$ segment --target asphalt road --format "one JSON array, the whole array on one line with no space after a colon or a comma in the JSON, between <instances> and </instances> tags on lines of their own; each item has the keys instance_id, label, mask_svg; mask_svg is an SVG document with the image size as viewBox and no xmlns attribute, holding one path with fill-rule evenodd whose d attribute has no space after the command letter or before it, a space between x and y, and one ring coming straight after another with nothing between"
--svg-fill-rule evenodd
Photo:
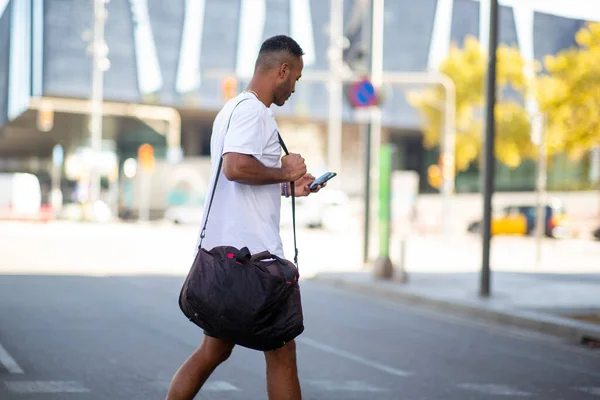
<instances>
[{"instance_id":1,"label":"asphalt road","mask_svg":"<svg viewBox=\"0 0 600 400\"><path fill-rule=\"evenodd\" d=\"M457 318L336 289L309 280L302 283L307 331L298 339L299 366L304 399L373 400L407 399L414 400L437 399L454 400L510 398L583 400L600 398L600 352L529 333ZM100 277L0 275L0 400L105 400L164 399L170 379L180 364L201 341L201 332L180 313L176 300L182 277L138 276ZM231 359L214 373L199 399L224 400L266 399L264 363L262 354L237 347Z\"/></svg>"}]
</instances>

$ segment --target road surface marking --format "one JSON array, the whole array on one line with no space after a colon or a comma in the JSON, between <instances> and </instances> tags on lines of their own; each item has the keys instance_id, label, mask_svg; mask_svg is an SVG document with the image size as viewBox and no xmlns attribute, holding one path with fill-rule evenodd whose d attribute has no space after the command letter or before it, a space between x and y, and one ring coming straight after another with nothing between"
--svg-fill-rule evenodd
<instances>
[{"instance_id":1,"label":"road surface marking","mask_svg":"<svg viewBox=\"0 0 600 400\"><path fill-rule=\"evenodd\" d=\"M222 392L227 391L238 391L240 390L236 387L227 382L223 381L214 381L212 382L208 382L203 386L202 391Z\"/></svg>"},{"instance_id":2,"label":"road surface marking","mask_svg":"<svg viewBox=\"0 0 600 400\"><path fill-rule=\"evenodd\" d=\"M372 386L364 382L358 381L352 381L318 380L307 380L307 384L314 386L320 390L324 391L341 392L339 391L352 392L385 392L388 390Z\"/></svg>"},{"instance_id":3,"label":"road surface marking","mask_svg":"<svg viewBox=\"0 0 600 400\"><path fill-rule=\"evenodd\" d=\"M581 391L592 395L600 396L600 387L583 387L578 389Z\"/></svg>"},{"instance_id":4,"label":"road surface marking","mask_svg":"<svg viewBox=\"0 0 600 400\"><path fill-rule=\"evenodd\" d=\"M233 385L225 381L209 381L204 384L200 392L208 391L213 392L225 392L240 391L240 389ZM161 390L169 390L171 383L171 381L157 381L152 384Z\"/></svg>"},{"instance_id":5,"label":"road surface marking","mask_svg":"<svg viewBox=\"0 0 600 400\"><path fill-rule=\"evenodd\" d=\"M325 352L341 357L386 373L396 376L405 377L414 375L414 373L396 369L362 357L318 342L307 338L297 338L296 341L298 342Z\"/></svg>"},{"instance_id":6,"label":"road surface marking","mask_svg":"<svg viewBox=\"0 0 600 400\"><path fill-rule=\"evenodd\" d=\"M474 391L483 394L487 395L506 396L531 396L531 393L526 392L510 387L506 385L494 384L470 384L459 384L458 387L464 389Z\"/></svg>"},{"instance_id":7,"label":"road surface marking","mask_svg":"<svg viewBox=\"0 0 600 400\"><path fill-rule=\"evenodd\" d=\"M357 297L384 305L387 309L400 310L414 316L422 316L431 318L439 322L447 322L457 326L475 328L479 330L485 331L489 334L496 336L502 336L530 342L535 340L536 344L559 349L587 357L596 358L600 357L600 355L581 348L570 345L565 345L561 338L539 332L532 331L525 328L519 328L515 326L508 326L492 321L484 321L475 319L465 314L444 314L441 310L424 305L419 307L412 307L400 301L383 297L376 298L367 294L368 290L353 291L348 287L343 286L336 288L330 285L329 287L320 285L319 290L341 291L348 297ZM322 281L325 285L327 285L327 281Z\"/></svg>"},{"instance_id":8,"label":"road surface marking","mask_svg":"<svg viewBox=\"0 0 600 400\"><path fill-rule=\"evenodd\" d=\"M47 394L52 393L86 393L91 391L77 382L71 381L5 381L6 386L11 392L22 394L43 393Z\"/></svg>"},{"instance_id":9,"label":"road surface marking","mask_svg":"<svg viewBox=\"0 0 600 400\"><path fill-rule=\"evenodd\" d=\"M7 371L13 374L23 374L24 372L14 359L10 355L4 348L0 343L0 364L4 366Z\"/></svg>"}]
</instances>

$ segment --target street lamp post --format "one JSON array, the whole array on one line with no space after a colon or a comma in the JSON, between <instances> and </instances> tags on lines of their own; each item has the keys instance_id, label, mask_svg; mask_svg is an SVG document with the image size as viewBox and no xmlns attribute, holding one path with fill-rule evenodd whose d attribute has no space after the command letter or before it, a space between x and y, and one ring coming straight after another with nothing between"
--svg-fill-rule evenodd
<instances>
[{"instance_id":1,"label":"street lamp post","mask_svg":"<svg viewBox=\"0 0 600 400\"><path fill-rule=\"evenodd\" d=\"M483 232L482 237L483 243L480 294L483 297L489 297L491 292L491 273L490 260L491 230L492 200L494 189L495 149L494 143L495 139L495 118L494 113L496 101L496 81L498 34L498 0L491 0L489 12L489 32L488 67L486 89L486 128L484 152L483 207Z\"/></svg>"},{"instance_id":2,"label":"street lamp post","mask_svg":"<svg viewBox=\"0 0 600 400\"><path fill-rule=\"evenodd\" d=\"M329 26L330 44L328 53L329 61L329 76L327 80L328 84L329 98L328 139L328 155L327 160L329 170L341 173L342 161L342 90L343 90L341 77L344 65L343 60L344 39L343 24L343 0L330 0L330 19ZM338 184L337 180L330 182L334 187Z\"/></svg>"},{"instance_id":3,"label":"street lamp post","mask_svg":"<svg viewBox=\"0 0 600 400\"><path fill-rule=\"evenodd\" d=\"M90 170L90 182L89 203L92 204L100 198L101 188L101 181L98 157L101 152L102 144L103 89L103 76L104 72L108 67L108 48L105 41L104 34L105 24L107 15L105 5L109 0L94 0L94 23L92 47L93 55L91 104L89 130L90 128L90 143L93 155Z\"/></svg>"}]
</instances>

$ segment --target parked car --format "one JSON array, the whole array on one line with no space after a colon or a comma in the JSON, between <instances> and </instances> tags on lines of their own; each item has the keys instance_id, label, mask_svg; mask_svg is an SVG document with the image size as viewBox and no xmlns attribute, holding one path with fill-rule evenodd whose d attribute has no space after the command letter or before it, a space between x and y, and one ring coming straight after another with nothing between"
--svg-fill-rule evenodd
<instances>
[{"instance_id":1,"label":"parked car","mask_svg":"<svg viewBox=\"0 0 600 400\"><path fill-rule=\"evenodd\" d=\"M492 217L491 231L492 235L534 235L536 230L535 227L537 219L537 206L533 205L513 205L502 208L500 212ZM555 238L563 238L569 236L569 220L566 214L562 203L556 201L545 207L546 212L545 221L545 236ZM481 233L481 221L475 221L468 225L468 231L472 233Z\"/></svg>"},{"instance_id":2,"label":"parked car","mask_svg":"<svg viewBox=\"0 0 600 400\"><path fill-rule=\"evenodd\" d=\"M29 173L0 173L0 219L39 219L42 208L42 198L40 182L37 176Z\"/></svg>"}]
</instances>

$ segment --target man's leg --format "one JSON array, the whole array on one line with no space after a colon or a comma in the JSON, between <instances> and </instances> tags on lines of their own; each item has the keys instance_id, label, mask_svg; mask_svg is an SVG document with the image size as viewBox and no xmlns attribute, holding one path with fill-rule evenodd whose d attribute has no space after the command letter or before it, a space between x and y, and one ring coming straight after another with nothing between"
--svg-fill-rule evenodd
<instances>
[{"instance_id":1,"label":"man's leg","mask_svg":"<svg viewBox=\"0 0 600 400\"><path fill-rule=\"evenodd\" d=\"M226 340L205 336L200 346L185 362L176 373L172 380L166 400L192 400L217 366L226 360L230 355L234 346L232 342Z\"/></svg>"},{"instance_id":2,"label":"man's leg","mask_svg":"<svg viewBox=\"0 0 600 400\"><path fill-rule=\"evenodd\" d=\"M265 356L267 369L267 388L269 400L301 400L301 391L298 376L296 357L296 346L293 340L281 348L273 351L265 352Z\"/></svg>"}]
</instances>

